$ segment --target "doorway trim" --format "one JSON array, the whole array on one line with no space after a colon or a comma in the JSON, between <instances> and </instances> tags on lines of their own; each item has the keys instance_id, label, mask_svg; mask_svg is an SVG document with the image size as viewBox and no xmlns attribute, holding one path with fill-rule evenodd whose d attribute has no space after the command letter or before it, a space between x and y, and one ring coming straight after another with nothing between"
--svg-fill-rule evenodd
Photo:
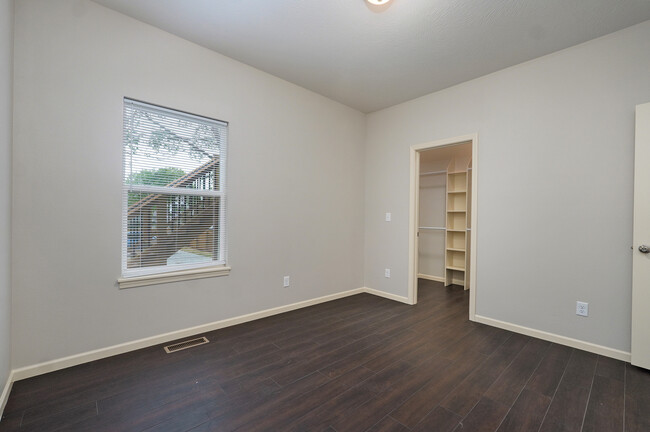
<instances>
[{"instance_id":1,"label":"doorway trim","mask_svg":"<svg viewBox=\"0 0 650 432\"><path fill-rule=\"evenodd\" d=\"M469 142L472 142L472 188L471 205L470 256L469 319L475 321L477 283L476 272L478 213L477 197L478 193L478 133L466 135L419 144L411 145L410 150L410 173L409 196L409 227L408 231L409 243L408 299L410 304L417 304L418 247L419 199L420 153L427 150Z\"/></svg>"}]
</instances>

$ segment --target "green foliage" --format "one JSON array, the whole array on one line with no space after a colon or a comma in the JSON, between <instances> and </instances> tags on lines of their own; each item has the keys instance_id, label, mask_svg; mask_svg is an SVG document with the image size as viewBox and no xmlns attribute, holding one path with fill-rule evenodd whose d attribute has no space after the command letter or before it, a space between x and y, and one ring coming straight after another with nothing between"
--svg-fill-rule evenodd
<instances>
[{"instance_id":1,"label":"green foliage","mask_svg":"<svg viewBox=\"0 0 650 432\"><path fill-rule=\"evenodd\" d=\"M147 169L134 173L129 176L128 183L131 184L158 186L165 186L186 174L182 169L174 167L164 167L166 168L152 169Z\"/></svg>"},{"instance_id":2,"label":"green foliage","mask_svg":"<svg viewBox=\"0 0 650 432\"><path fill-rule=\"evenodd\" d=\"M153 169L146 169L130 175L128 179L127 183L131 184L155 186L165 186L187 174L182 169L174 167L163 167L165 168ZM128 195L128 205L130 206L149 194L144 193L130 192Z\"/></svg>"}]
</instances>

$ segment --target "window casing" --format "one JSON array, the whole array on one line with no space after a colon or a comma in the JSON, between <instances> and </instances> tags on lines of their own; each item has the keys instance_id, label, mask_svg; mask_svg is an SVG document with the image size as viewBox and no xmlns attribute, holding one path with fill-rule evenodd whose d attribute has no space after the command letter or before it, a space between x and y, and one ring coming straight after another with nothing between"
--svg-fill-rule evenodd
<instances>
[{"instance_id":1,"label":"window casing","mask_svg":"<svg viewBox=\"0 0 650 432\"><path fill-rule=\"evenodd\" d=\"M226 266L226 228L225 224L226 184L227 123L125 98L123 118L123 183L122 278L119 283L131 279L147 279L147 275L174 274L177 281L179 274L192 274L192 269L205 276L207 267ZM155 284L161 280L154 278Z\"/></svg>"}]
</instances>

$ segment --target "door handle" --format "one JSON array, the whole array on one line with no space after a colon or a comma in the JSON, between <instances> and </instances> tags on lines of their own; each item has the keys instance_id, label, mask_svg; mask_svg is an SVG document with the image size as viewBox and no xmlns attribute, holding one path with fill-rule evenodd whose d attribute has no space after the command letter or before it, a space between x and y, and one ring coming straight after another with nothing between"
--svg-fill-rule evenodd
<instances>
[{"instance_id":1,"label":"door handle","mask_svg":"<svg viewBox=\"0 0 650 432\"><path fill-rule=\"evenodd\" d=\"M640 245L638 249L640 252L645 254L650 253L650 247L646 245Z\"/></svg>"}]
</instances>

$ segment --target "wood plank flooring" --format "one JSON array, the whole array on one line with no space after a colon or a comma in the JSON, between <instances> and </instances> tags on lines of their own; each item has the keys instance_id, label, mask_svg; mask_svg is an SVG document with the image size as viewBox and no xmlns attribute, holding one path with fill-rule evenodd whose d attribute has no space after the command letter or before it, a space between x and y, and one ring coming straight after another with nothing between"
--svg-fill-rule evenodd
<instances>
[{"instance_id":1,"label":"wood plank flooring","mask_svg":"<svg viewBox=\"0 0 650 432\"><path fill-rule=\"evenodd\" d=\"M437 282L420 281L419 304L413 307L366 294L362 294L205 334L211 343L166 355L161 345L15 382L0 425L0 431L158 431L207 431L452 432L473 431L526 432L613 431L650 432L650 373L622 362L468 321L468 294L458 287L445 288Z\"/></svg>"}]
</instances>

